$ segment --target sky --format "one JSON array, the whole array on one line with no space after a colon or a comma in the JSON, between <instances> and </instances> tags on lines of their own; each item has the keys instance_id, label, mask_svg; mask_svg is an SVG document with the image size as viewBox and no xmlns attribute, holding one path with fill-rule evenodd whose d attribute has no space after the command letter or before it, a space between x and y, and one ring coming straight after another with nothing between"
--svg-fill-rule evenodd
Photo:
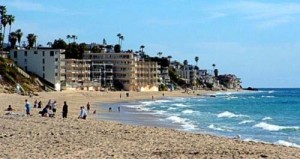
<instances>
[{"instance_id":1,"label":"sky","mask_svg":"<svg viewBox=\"0 0 300 159\"><path fill-rule=\"evenodd\" d=\"M15 22L12 26L12 30L22 29L24 35L22 40L26 41L26 35L30 33L36 34L38 44L45 45L55 39L61 38L66 41L67 34L79 36L77 42L96 43L101 43L104 37L108 44L118 44L117 34L120 33L125 37L122 46L122 50L139 50L141 44L145 46L144 52L152 56L156 56L158 52L162 52L164 56L172 56L174 60L182 62L187 59L190 64L195 64L195 56L199 57L198 66L202 69L212 69L212 64L216 64L220 74L235 74L242 79L243 87L270 88L300 88L300 0L233 0L227 1L219 0L114 0L5 0L0 0L0 5L7 6L7 13L15 15Z\"/></svg>"}]
</instances>

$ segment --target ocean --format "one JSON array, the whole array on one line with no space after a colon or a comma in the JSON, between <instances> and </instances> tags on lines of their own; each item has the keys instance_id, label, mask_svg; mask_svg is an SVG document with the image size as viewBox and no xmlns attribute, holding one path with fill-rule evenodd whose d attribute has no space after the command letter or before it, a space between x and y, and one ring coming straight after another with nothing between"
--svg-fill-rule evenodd
<instances>
[{"instance_id":1,"label":"ocean","mask_svg":"<svg viewBox=\"0 0 300 159\"><path fill-rule=\"evenodd\" d=\"M109 107L113 107L113 112L100 114L101 119L114 120L121 122L130 124L169 127L194 133L203 133L226 137L233 138L238 136L241 140L263 142L289 146L300 147L300 89L259 89L259 91L226 92L216 93L211 96L177 97L166 97L162 99L138 101L126 103L104 104L105 110ZM121 112L118 112L117 107L121 107Z\"/></svg>"}]
</instances>

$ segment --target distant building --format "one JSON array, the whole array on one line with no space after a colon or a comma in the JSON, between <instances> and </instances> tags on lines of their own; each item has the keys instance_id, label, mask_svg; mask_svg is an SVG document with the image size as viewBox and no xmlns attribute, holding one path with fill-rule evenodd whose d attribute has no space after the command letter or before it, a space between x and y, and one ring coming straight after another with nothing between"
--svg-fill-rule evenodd
<instances>
[{"instance_id":1,"label":"distant building","mask_svg":"<svg viewBox=\"0 0 300 159\"><path fill-rule=\"evenodd\" d=\"M89 83L91 80L90 74L91 75L90 69L91 65L91 61L90 60L74 59L65 59L65 67L64 65L65 70L66 80L66 87L70 87L74 88L83 86L84 83Z\"/></svg>"},{"instance_id":2,"label":"distant building","mask_svg":"<svg viewBox=\"0 0 300 159\"><path fill-rule=\"evenodd\" d=\"M103 86L108 87L112 87L113 85L113 64L111 63L105 63L97 61L93 61L92 63L91 61L91 81L100 83L102 87Z\"/></svg>"},{"instance_id":3,"label":"distant building","mask_svg":"<svg viewBox=\"0 0 300 159\"><path fill-rule=\"evenodd\" d=\"M193 85L197 84L196 83L197 77L198 79L198 75L197 71L193 65L184 65L176 61L172 61L171 63L171 67L173 67L176 71L176 72L180 77L180 78L186 82L186 84Z\"/></svg>"},{"instance_id":4,"label":"distant building","mask_svg":"<svg viewBox=\"0 0 300 159\"><path fill-rule=\"evenodd\" d=\"M47 81L54 88L58 91L61 90L61 84L64 83L65 79L65 69L63 69L63 66L65 66L65 62L63 61L65 58L65 53L64 55L65 50L58 49L44 48L34 48L26 49L23 48L19 49L14 49L10 50L10 58L16 62L16 64L27 72L31 72L43 79Z\"/></svg>"},{"instance_id":5,"label":"distant building","mask_svg":"<svg viewBox=\"0 0 300 159\"><path fill-rule=\"evenodd\" d=\"M104 66L109 66L109 65L113 67L113 78L114 82L122 84L125 90L136 91L147 91L149 90L154 91L158 91L158 75L159 73L158 68L159 68L156 62L144 61L139 58L135 53L131 52L121 52L119 53L111 52L111 50L104 50L99 53L93 53L87 50L84 54L84 59L90 59L94 65L92 69L97 69L97 64L101 64ZM102 67L99 65L100 69ZM95 75L96 78L96 74Z\"/></svg>"},{"instance_id":6,"label":"distant building","mask_svg":"<svg viewBox=\"0 0 300 159\"><path fill-rule=\"evenodd\" d=\"M169 84L171 82L169 74L169 68L167 67L161 67L160 71L162 72L160 72L161 78L161 82L165 84Z\"/></svg>"}]
</instances>

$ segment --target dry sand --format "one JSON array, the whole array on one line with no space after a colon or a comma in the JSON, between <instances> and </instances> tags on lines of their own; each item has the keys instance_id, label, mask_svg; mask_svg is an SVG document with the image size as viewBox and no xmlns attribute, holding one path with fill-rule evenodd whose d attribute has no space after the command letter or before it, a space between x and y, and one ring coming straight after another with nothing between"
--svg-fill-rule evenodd
<instances>
[{"instance_id":1,"label":"dry sand","mask_svg":"<svg viewBox=\"0 0 300 159\"><path fill-rule=\"evenodd\" d=\"M91 109L95 110L96 103L106 102L118 102L128 100L145 99L158 98L162 97L162 92L152 92L144 93L130 92L130 97L126 98L124 92L67 92L61 92L39 93L39 96L28 97L15 94L0 94L1 105L0 106L0 158L290 158L300 158L300 149L296 148L260 143L248 142L209 135L195 134L164 128L140 126L134 126L107 121L98 121L93 118L93 115L89 115L87 120L76 119L79 114L79 106L87 104L88 100L92 105ZM45 105L49 99L58 101L58 111L55 118L40 117L38 114L39 109L33 109L32 116L28 117L24 116L24 99L28 99L32 106L35 99L41 100ZM69 108L68 119L62 119L61 112L63 101L67 101ZM4 110L10 103L19 115L6 115ZM192 96L187 94L179 92L165 92L165 96ZM203 93L208 93L201 91L194 94ZM120 100L120 93L122 93L122 97Z\"/></svg>"}]
</instances>

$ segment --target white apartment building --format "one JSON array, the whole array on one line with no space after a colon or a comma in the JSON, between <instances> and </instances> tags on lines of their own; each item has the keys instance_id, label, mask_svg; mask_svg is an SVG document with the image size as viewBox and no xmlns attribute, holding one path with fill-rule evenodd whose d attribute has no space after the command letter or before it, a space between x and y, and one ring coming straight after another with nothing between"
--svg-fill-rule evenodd
<instances>
[{"instance_id":1,"label":"white apartment building","mask_svg":"<svg viewBox=\"0 0 300 159\"><path fill-rule=\"evenodd\" d=\"M159 68L156 62L141 61L138 56L132 52L125 52L117 53L111 52L93 53L87 50L84 54L84 59L91 59L92 63L112 64L113 68L113 79L114 81L122 84L125 90L134 91L158 91L158 72L159 74L158 68Z\"/></svg>"},{"instance_id":2,"label":"white apartment building","mask_svg":"<svg viewBox=\"0 0 300 159\"><path fill-rule=\"evenodd\" d=\"M65 50L48 48L32 48L28 49L22 48L20 49L14 49L10 50L10 58L15 61L17 65L27 72L29 72L33 73L48 82L54 89L58 91L61 90L61 85L65 80L65 69L61 67L65 66L65 62L63 61L65 58L65 53L64 55Z\"/></svg>"}]
</instances>

